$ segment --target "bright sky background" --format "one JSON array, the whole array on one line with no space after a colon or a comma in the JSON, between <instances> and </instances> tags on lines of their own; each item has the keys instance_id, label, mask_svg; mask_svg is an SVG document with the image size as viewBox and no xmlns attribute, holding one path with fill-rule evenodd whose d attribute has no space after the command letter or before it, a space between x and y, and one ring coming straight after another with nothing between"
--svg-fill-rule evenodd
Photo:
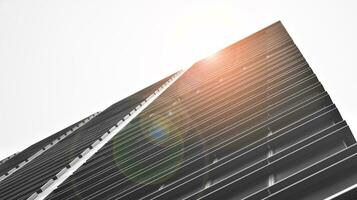
<instances>
[{"instance_id":1,"label":"bright sky background","mask_svg":"<svg viewBox=\"0 0 357 200\"><path fill-rule=\"evenodd\" d=\"M354 132L357 133L357 82L356 72L357 22L357 0L268 0L231 0L201 0L160 0L141 1L131 0L122 1L116 0L0 0L0 159L25 148L30 145L95 112L103 110L113 103L180 69L188 67L197 61L275 22L281 20Z\"/></svg>"}]
</instances>

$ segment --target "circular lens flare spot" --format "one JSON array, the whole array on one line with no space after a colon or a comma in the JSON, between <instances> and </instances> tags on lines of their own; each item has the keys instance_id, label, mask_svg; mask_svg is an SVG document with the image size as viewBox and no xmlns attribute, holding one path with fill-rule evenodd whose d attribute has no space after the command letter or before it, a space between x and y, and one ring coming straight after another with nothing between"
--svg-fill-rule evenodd
<instances>
[{"instance_id":1,"label":"circular lens flare spot","mask_svg":"<svg viewBox=\"0 0 357 200\"><path fill-rule=\"evenodd\" d=\"M122 174L131 181L141 184L161 184L173 176L182 162L183 158L183 137L181 133L175 130L174 122L173 124L168 115L155 114L150 118L146 116L132 122L116 136L112 144L114 161Z\"/></svg>"}]
</instances>

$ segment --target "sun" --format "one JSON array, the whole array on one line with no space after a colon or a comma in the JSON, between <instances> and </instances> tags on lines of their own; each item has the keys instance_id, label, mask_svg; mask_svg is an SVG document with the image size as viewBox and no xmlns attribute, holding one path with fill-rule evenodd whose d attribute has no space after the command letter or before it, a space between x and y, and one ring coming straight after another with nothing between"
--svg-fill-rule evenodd
<instances>
[{"instance_id":1,"label":"sun","mask_svg":"<svg viewBox=\"0 0 357 200\"><path fill-rule=\"evenodd\" d=\"M226 5L212 5L202 6L198 9L194 6L184 11L183 17L178 20L175 26L172 38L170 38L170 42L172 45L184 59L190 60L192 62L196 61L201 58L212 58L217 50L226 46L236 40L236 36L239 30L239 23L233 15L232 17L232 8Z\"/></svg>"}]
</instances>

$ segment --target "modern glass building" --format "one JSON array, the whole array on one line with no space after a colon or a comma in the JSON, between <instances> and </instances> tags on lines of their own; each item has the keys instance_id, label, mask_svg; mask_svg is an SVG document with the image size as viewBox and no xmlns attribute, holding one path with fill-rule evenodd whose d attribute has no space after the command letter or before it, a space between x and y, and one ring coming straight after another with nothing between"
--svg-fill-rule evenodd
<instances>
[{"instance_id":1,"label":"modern glass building","mask_svg":"<svg viewBox=\"0 0 357 200\"><path fill-rule=\"evenodd\" d=\"M176 73L114 104L105 110L94 114L2 161L0 165L0 199L46 199L51 200L74 199L213 199L251 199L283 200L290 199L357 199L357 145L352 133L329 96L281 23L277 22L218 52L212 57L201 60L188 69Z\"/></svg>"}]
</instances>

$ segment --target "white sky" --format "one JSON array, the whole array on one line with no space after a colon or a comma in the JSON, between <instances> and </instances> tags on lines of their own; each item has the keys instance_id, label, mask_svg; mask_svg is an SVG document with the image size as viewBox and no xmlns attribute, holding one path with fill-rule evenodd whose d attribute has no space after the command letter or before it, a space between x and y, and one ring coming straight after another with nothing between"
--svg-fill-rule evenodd
<instances>
[{"instance_id":1,"label":"white sky","mask_svg":"<svg viewBox=\"0 0 357 200\"><path fill-rule=\"evenodd\" d=\"M337 0L278 0L262 1L253 0L217 1L179 0L145 1L125 0L0 0L0 159L21 150L34 143L95 112L103 110L111 104L178 70L188 67L194 62L271 24L276 21L281 20L354 132L357 133L357 82L356 72L357 22L357 1Z\"/></svg>"}]
</instances>

